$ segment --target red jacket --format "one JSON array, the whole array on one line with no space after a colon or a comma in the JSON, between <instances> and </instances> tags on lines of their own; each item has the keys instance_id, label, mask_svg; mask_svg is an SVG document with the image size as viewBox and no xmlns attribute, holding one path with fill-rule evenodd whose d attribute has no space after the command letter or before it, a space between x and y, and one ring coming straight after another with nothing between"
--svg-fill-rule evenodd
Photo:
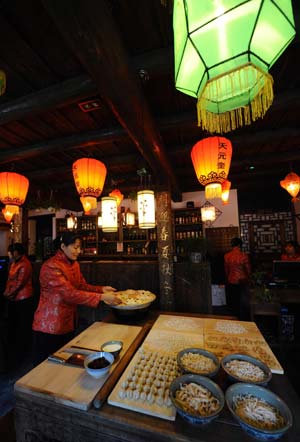
<instances>
[{"instance_id":1,"label":"red jacket","mask_svg":"<svg viewBox=\"0 0 300 442\"><path fill-rule=\"evenodd\" d=\"M17 262L12 262L10 266L9 271L8 278L5 291L4 296L14 301L19 301L33 296L32 277L32 266L30 262L24 254Z\"/></svg>"},{"instance_id":2,"label":"red jacket","mask_svg":"<svg viewBox=\"0 0 300 442\"><path fill-rule=\"evenodd\" d=\"M33 326L33 330L51 334L63 334L68 333L74 330L77 304L83 304L92 307L96 307L101 300L102 286L95 286L87 284L81 273L78 261L71 262L62 251L58 250L57 254L45 262L42 266L40 274L40 299L39 304L34 316Z\"/></svg>"},{"instance_id":3,"label":"red jacket","mask_svg":"<svg viewBox=\"0 0 300 442\"><path fill-rule=\"evenodd\" d=\"M251 270L250 264L249 257L246 253L242 252L239 247L234 247L230 252L226 253L224 257L225 267L225 272L228 284L241 284L246 283L249 281Z\"/></svg>"}]
</instances>

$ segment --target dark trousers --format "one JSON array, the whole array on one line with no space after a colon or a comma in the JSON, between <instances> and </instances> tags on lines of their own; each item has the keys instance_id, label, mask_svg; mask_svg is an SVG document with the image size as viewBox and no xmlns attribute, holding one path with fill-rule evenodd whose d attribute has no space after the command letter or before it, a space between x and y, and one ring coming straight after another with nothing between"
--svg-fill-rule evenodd
<instances>
[{"instance_id":1,"label":"dark trousers","mask_svg":"<svg viewBox=\"0 0 300 442\"><path fill-rule=\"evenodd\" d=\"M240 284L226 284L226 300L227 304L232 311L234 315L238 317L241 320L250 321L250 303L248 286Z\"/></svg>"},{"instance_id":2,"label":"dark trousers","mask_svg":"<svg viewBox=\"0 0 300 442\"><path fill-rule=\"evenodd\" d=\"M26 299L18 301L7 301L7 310L8 332L8 368L13 369L19 366L30 353L32 342L32 330L33 308L33 297L31 297Z\"/></svg>"},{"instance_id":3,"label":"dark trousers","mask_svg":"<svg viewBox=\"0 0 300 442\"><path fill-rule=\"evenodd\" d=\"M44 360L51 354L55 353L58 349L62 347L70 341L74 336L74 332L58 335L50 334L37 331L33 331L33 344L32 357L34 366L38 365Z\"/></svg>"}]
</instances>

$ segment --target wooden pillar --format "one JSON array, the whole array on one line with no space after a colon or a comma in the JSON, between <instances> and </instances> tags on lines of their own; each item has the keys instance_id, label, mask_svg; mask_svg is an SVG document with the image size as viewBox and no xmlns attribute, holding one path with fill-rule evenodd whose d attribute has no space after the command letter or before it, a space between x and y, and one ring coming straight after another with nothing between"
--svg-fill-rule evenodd
<instances>
[{"instance_id":1,"label":"wooden pillar","mask_svg":"<svg viewBox=\"0 0 300 442\"><path fill-rule=\"evenodd\" d=\"M156 193L157 225L158 247L159 282L160 284L160 306L162 310L171 311L175 311L175 300L174 277L174 263L173 265L174 248L172 219L171 200L170 192L166 191L161 191Z\"/></svg>"},{"instance_id":2,"label":"wooden pillar","mask_svg":"<svg viewBox=\"0 0 300 442\"><path fill-rule=\"evenodd\" d=\"M19 214L14 215L13 220L13 233L12 231L13 241L14 243L18 242L18 243L22 242L22 208L20 208Z\"/></svg>"}]
</instances>

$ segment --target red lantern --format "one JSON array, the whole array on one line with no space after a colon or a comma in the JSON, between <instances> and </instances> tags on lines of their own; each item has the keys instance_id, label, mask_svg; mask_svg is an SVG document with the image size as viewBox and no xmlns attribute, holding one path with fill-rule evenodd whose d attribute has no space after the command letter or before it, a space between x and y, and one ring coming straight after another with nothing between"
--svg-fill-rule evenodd
<instances>
[{"instance_id":1,"label":"red lantern","mask_svg":"<svg viewBox=\"0 0 300 442\"><path fill-rule=\"evenodd\" d=\"M221 197L223 204L223 205L227 205L228 203L230 190L231 186L231 182L229 180L225 180L222 184L222 192Z\"/></svg>"},{"instance_id":2,"label":"red lantern","mask_svg":"<svg viewBox=\"0 0 300 442\"><path fill-rule=\"evenodd\" d=\"M122 195L119 189L114 189L110 194L109 192L109 196L116 198L117 202L117 207L119 207L124 197L123 193Z\"/></svg>"},{"instance_id":3,"label":"red lantern","mask_svg":"<svg viewBox=\"0 0 300 442\"><path fill-rule=\"evenodd\" d=\"M19 208L24 202L26 198L29 186L29 182L27 178L23 175L12 172L2 172L0 175L0 201L5 204L5 208L1 210L7 222L11 221L13 215L19 213Z\"/></svg>"},{"instance_id":4,"label":"red lantern","mask_svg":"<svg viewBox=\"0 0 300 442\"><path fill-rule=\"evenodd\" d=\"M296 173L292 172L290 172L285 178L285 179L280 181L280 185L293 197L292 200L293 202L297 200L297 196L299 192L300 186L300 178Z\"/></svg>"},{"instance_id":5,"label":"red lantern","mask_svg":"<svg viewBox=\"0 0 300 442\"><path fill-rule=\"evenodd\" d=\"M216 137L212 137L206 138L196 143L193 147L191 153L191 157L198 181L205 187L205 197L209 199L221 197L222 191L222 184L227 178L229 171L232 153L232 146L230 141L223 137L214 136Z\"/></svg>"},{"instance_id":6,"label":"red lantern","mask_svg":"<svg viewBox=\"0 0 300 442\"><path fill-rule=\"evenodd\" d=\"M106 167L103 163L97 160L90 158L83 158L74 162L72 167L73 175L76 187L79 194L81 198L80 199L86 214L89 214L91 209L97 209L97 198L101 195L103 188L107 172Z\"/></svg>"},{"instance_id":7,"label":"red lantern","mask_svg":"<svg viewBox=\"0 0 300 442\"><path fill-rule=\"evenodd\" d=\"M2 210L3 215L7 223L10 223L14 215L19 213L19 208L18 206L10 205L6 205Z\"/></svg>"}]
</instances>

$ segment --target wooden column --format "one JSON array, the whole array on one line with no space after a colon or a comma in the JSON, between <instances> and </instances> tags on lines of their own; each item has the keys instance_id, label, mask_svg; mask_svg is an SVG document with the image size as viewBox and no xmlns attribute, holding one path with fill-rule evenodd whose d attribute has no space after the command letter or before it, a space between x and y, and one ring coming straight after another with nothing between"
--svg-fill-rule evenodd
<instances>
[{"instance_id":1,"label":"wooden column","mask_svg":"<svg viewBox=\"0 0 300 442\"><path fill-rule=\"evenodd\" d=\"M166 191L161 191L156 194L157 225L158 247L159 280L160 286L160 306L162 310L171 311L175 311L174 270L173 258L174 254L174 249L171 203L171 199L170 192Z\"/></svg>"}]
</instances>

